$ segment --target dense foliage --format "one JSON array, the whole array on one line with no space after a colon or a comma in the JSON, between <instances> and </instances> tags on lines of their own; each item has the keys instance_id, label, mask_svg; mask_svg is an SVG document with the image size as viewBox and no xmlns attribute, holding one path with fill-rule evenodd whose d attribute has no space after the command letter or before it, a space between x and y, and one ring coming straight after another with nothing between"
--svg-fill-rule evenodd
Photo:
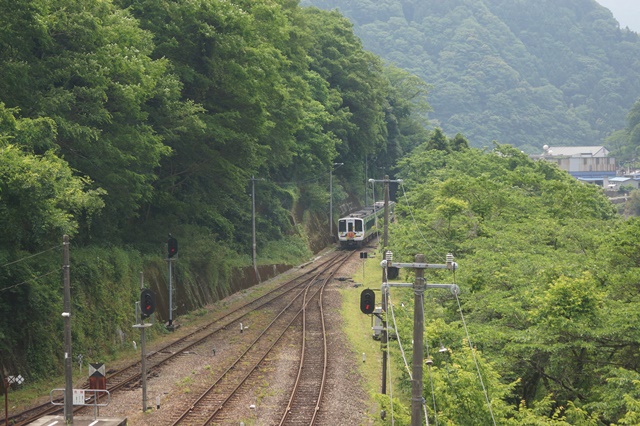
<instances>
[{"instance_id":1,"label":"dense foliage","mask_svg":"<svg viewBox=\"0 0 640 426\"><path fill-rule=\"evenodd\" d=\"M609 11L592 0L559 1L513 0L457 0L444 2L440 0L306 0L302 3L329 9L337 8L351 19L366 48L390 62L419 76L434 87L429 100L433 107L432 122L451 134L462 131L476 147L489 146L493 140L510 144L531 153L540 153L543 145L601 145L612 132L623 127L626 113L640 94L640 38L636 33L620 28Z\"/></svg>"},{"instance_id":2,"label":"dense foliage","mask_svg":"<svg viewBox=\"0 0 640 426\"><path fill-rule=\"evenodd\" d=\"M599 187L578 182L549 162L532 161L518 150L506 145L496 145L492 150L464 149L458 150L434 149L432 140L401 161L399 176L403 176L407 196L398 198L398 224L392 228L390 241L395 260L412 262L415 254L424 253L430 263L444 263L444 254L452 252L460 266L456 274L427 272L427 282L457 282L462 291L458 302L449 292L428 289L425 295L426 338L434 364L424 374L424 394L432 421L436 414L440 424L479 425L494 424L485 398L489 399L497 424L577 424L586 425L637 424L640 414L638 407L640 364L638 359L640 318L637 307L640 300L640 220L618 217ZM398 309L402 318L399 328L405 347L411 347L412 309ZM413 295L399 289L395 296L410 306ZM487 394L486 398L476 371L479 367ZM466 335L461 313L470 333ZM469 336L475 352L469 348ZM449 350L439 353L440 346Z\"/></svg>"},{"instance_id":3,"label":"dense foliage","mask_svg":"<svg viewBox=\"0 0 640 426\"><path fill-rule=\"evenodd\" d=\"M640 146L640 98L634 104L628 113L626 118L626 126L615 132L606 140L611 148L611 154L616 157L616 160L619 164L628 168L637 168L640 163L640 152L637 151Z\"/></svg>"},{"instance_id":4,"label":"dense foliage","mask_svg":"<svg viewBox=\"0 0 640 426\"><path fill-rule=\"evenodd\" d=\"M181 285L199 287L186 292L224 295L231 265L246 262L251 251L251 182L256 181L258 251L284 246L294 255L305 252L310 223L327 223L329 199L329 171L337 161L345 163L334 174L334 205L339 206L349 194L363 195L366 167L380 174L412 147L426 139L420 120L427 108L425 83L397 68L385 68L377 57L364 51L349 22L336 13L300 8L295 0L139 0L0 0L0 198L0 339L0 362L4 372L21 365L26 376L53 371L61 355L60 312L60 243L64 233L71 235L73 250L74 337L79 352L99 354L116 349L126 341L139 282L138 272L144 270L164 293L163 246L169 232L181 240Z\"/></svg>"}]
</instances>

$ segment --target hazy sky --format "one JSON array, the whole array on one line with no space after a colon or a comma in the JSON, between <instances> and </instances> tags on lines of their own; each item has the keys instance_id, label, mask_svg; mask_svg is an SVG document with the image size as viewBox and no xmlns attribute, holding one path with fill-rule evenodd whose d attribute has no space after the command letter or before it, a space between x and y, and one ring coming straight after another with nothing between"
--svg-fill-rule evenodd
<instances>
[{"instance_id":1,"label":"hazy sky","mask_svg":"<svg viewBox=\"0 0 640 426\"><path fill-rule=\"evenodd\" d=\"M632 30L640 33L640 0L596 0L597 2L611 10L614 16L620 23L621 28L629 27Z\"/></svg>"}]
</instances>

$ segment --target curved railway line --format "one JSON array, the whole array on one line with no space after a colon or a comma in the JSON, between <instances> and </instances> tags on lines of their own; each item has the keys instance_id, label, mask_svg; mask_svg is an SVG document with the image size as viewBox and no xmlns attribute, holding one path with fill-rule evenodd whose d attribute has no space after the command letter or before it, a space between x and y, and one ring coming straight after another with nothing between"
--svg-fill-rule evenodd
<instances>
[{"instance_id":1,"label":"curved railway line","mask_svg":"<svg viewBox=\"0 0 640 426\"><path fill-rule=\"evenodd\" d=\"M203 397L200 406L210 407L206 409L197 408L198 404L194 403L184 409L183 417L172 419L173 424L206 424L216 417L223 418L223 406L231 401L246 380L278 342L282 335L299 319L308 330L302 334L300 370L295 388L281 424L302 424L290 421L300 405L296 395L306 394L308 370L316 370L316 368L304 368L303 362L311 358L309 346L319 344L309 336L323 336L323 332L315 323L316 319L310 320L309 312L319 303L321 313L322 290L339 268L353 253L335 252L315 264L302 274L280 285L263 295L223 314L195 330L147 355L147 372L149 376L176 358L199 346L205 345L215 337L236 328L242 322L250 322L251 315L259 311L276 313L274 318L261 334L252 329L247 335L256 335L233 366L229 367L211 387L216 389L215 397ZM141 378L141 361L137 361L107 376L108 390L112 394L122 389L137 387ZM46 402L9 417L9 424L15 426L25 426L44 416L62 414L63 408ZM322 393L321 385L314 406L314 418ZM201 423L193 419L186 423L184 419L194 417L207 420ZM81 413L88 408L75 407L74 412ZM326 343L325 348L323 374L326 370ZM200 411L208 414L204 415L190 414ZM311 303L312 299L320 302ZM83 388L88 388L88 381Z\"/></svg>"},{"instance_id":2,"label":"curved railway line","mask_svg":"<svg viewBox=\"0 0 640 426\"><path fill-rule=\"evenodd\" d=\"M285 411L279 425L299 424L314 425L322 401L324 388L326 382L328 357L325 321L323 305L323 296L326 285L333 276L333 273L314 294L309 295L309 302L306 301L307 293L305 293L305 301L302 316L302 331L300 335L300 341L301 349L297 376Z\"/></svg>"},{"instance_id":3,"label":"curved railway line","mask_svg":"<svg viewBox=\"0 0 640 426\"><path fill-rule=\"evenodd\" d=\"M260 332L242 354L207 388L176 417L172 419L171 426L182 425L231 424L236 420L231 417L236 410L225 408L235 403L247 388L251 388L250 377L259 370L266 357L272 353L284 335L294 328L300 329L298 322L302 323L301 331L298 343L301 349L299 373L289 401L289 405L284 413L281 424L313 424L316 413L321 401L326 369L327 352L324 342L322 310L313 308L322 304L321 292L340 267L354 253L342 253L311 278L288 302ZM311 354L310 348L325 348ZM313 316L312 322L307 320ZM316 323L316 328L310 325Z\"/></svg>"}]
</instances>

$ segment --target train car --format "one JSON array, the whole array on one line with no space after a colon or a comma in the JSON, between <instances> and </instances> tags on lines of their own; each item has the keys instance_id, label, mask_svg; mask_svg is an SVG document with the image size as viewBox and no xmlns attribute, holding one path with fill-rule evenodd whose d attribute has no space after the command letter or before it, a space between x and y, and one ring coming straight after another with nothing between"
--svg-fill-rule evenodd
<instances>
[{"instance_id":1,"label":"train car","mask_svg":"<svg viewBox=\"0 0 640 426\"><path fill-rule=\"evenodd\" d=\"M355 248L362 247L375 235L377 230L376 226L377 222L381 223L377 226L381 229L384 218L384 202L375 202L373 206L366 207L361 210L352 213L348 216L339 219L338 224L338 237L341 247L346 248ZM389 202L390 217L393 213L394 202Z\"/></svg>"}]
</instances>

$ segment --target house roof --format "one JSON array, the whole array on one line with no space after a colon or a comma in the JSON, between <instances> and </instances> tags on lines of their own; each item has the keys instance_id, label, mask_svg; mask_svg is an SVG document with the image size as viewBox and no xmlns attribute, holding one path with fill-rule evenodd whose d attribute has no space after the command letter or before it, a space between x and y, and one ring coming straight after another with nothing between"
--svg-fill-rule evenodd
<instances>
[{"instance_id":1,"label":"house roof","mask_svg":"<svg viewBox=\"0 0 640 426\"><path fill-rule=\"evenodd\" d=\"M632 179L629 177L612 177L614 178L609 178L609 181L612 182L626 182Z\"/></svg>"},{"instance_id":2,"label":"house roof","mask_svg":"<svg viewBox=\"0 0 640 426\"><path fill-rule=\"evenodd\" d=\"M565 147L560 146L556 147L549 147L545 152L546 155L554 156L577 157L603 157L608 155L609 151L603 146L587 146Z\"/></svg>"}]
</instances>

